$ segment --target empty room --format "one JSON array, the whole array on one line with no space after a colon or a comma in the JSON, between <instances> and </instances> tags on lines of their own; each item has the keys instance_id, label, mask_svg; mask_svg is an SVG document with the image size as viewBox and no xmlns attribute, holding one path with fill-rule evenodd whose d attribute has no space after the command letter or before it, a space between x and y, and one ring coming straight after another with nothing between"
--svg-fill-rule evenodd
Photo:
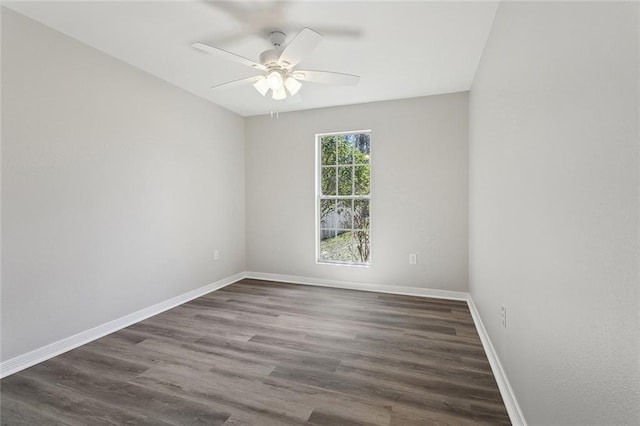
<instances>
[{"instance_id":1,"label":"empty room","mask_svg":"<svg viewBox=\"0 0 640 426\"><path fill-rule=\"evenodd\" d=\"M5 425L544 425L640 425L640 1L577 1L1 1L1 124L0 424Z\"/></svg>"}]
</instances>

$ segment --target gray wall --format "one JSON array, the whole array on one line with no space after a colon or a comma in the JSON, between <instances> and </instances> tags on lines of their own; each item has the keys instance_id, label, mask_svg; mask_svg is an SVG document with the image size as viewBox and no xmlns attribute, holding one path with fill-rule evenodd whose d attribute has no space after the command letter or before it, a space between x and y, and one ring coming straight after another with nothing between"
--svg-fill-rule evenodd
<instances>
[{"instance_id":1,"label":"gray wall","mask_svg":"<svg viewBox=\"0 0 640 426\"><path fill-rule=\"evenodd\" d=\"M8 10L2 9L2 356L3 361L244 270L244 119ZM212 262L214 248L220 249L221 261Z\"/></svg>"},{"instance_id":2,"label":"gray wall","mask_svg":"<svg viewBox=\"0 0 640 426\"><path fill-rule=\"evenodd\" d=\"M2 361L244 270L348 281L462 291L470 290L529 424L638 424L639 223L638 96L638 4L588 4L502 3L469 98L465 93L283 114L280 118L254 117L245 120L7 10L2 8ZM315 264L314 181L314 133L372 128L373 154L373 265L367 269ZM507 329L500 328L499 305L507 306ZM408 265L408 253L419 253L418 265ZM221 261L212 262L213 249L221 250Z\"/></svg>"},{"instance_id":3,"label":"gray wall","mask_svg":"<svg viewBox=\"0 0 640 426\"><path fill-rule=\"evenodd\" d=\"M529 424L639 424L639 415L639 244L638 76L638 3L538 3L502 2L470 94L470 290ZM500 305L507 306L507 329L500 326Z\"/></svg>"},{"instance_id":4,"label":"gray wall","mask_svg":"<svg viewBox=\"0 0 640 426\"><path fill-rule=\"evenodd\" d=\"M253 271L374 284L409 286L467 292L468 225L468 93L454 94L287 113L276 119L268 116L251 117L246 120L247 216L247 270ZM372 208L372 264L369 268L315 264L315 134L319 133L372 129ZM418 265L409 265L408 253L418 253Z\"/></svg>"}]
</instances>

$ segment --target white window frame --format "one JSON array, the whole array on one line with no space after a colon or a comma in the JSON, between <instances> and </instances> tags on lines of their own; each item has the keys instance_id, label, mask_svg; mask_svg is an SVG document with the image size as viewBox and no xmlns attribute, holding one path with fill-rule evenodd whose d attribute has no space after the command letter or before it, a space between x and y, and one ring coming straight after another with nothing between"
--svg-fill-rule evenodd
<instances>
[{"instance_id":1,"label":"white window frame","mask_svg":"<svg viewBox=\"0 0 640 426\"><path fill-rule=\"evenodd\" d=\"M370 190L368 195L360 195L342 196L338 195L332 196L323 196L321 187L322 177L321 173L322 169L321 146L321 138L325 136L336 136L348 134L368 133L371 139L372 132L370 128L365 130L355 130L320 133L315 134L315 151L316 155L315 168L315 245L315 254L316 264L340 266L369 267L372 265L372 226L373 219L372 210L372 176L370 175ZM364 199L369 200L369 263L320 259L321 226L320 219L320 202L324 199L340 199L349 198L353 200ZM370 146L369 159L370 173L372 168L372 146ZM352 159L352 165L354 164Z\"/></svg>"}]
</instances>

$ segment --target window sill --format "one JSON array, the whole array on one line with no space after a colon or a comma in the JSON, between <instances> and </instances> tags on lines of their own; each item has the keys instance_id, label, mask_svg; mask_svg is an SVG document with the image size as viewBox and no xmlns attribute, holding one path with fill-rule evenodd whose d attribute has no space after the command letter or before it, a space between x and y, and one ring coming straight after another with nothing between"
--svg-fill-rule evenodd
<instances>
[{"instance_id":1,"label":"window sill","mask_svg":"<svg viewBox=\"0 0 640 426\"><path fill-rule=\"evenodd\" d=\"M341 266L362 267L366 268L371 267L371 263L362 263L346 262L334 261L320 260L316 260L316 264L321 265Z\"/></svg>"}]
</instances>

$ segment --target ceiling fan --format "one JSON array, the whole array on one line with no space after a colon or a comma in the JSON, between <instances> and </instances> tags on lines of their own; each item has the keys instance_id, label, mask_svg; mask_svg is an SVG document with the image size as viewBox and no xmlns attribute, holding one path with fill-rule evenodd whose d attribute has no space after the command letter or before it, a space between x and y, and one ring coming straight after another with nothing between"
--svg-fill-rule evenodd
<instances>
[{"instance_id":1,"label":"ceiling fan","mask_svg":"<svg viewBox=\"0 0 640 426\"><path fill-rule=\"evenodd\" d=\"M281 31L273 31L268 34L268 38L273 48L262 52L259 57L259 63L219 48L198 42L192 44L193 47L202 51L220 56L251 67L262 72L262 74L225 83L214 86L212 89L237 87L251 83L257 91L264 96L271 90L273 100L282 100L287 98L287 92L293 96L302 88L302 82L310 82L343 85L354 85L358 83L360 76L328 71L304 70L294 69L308 54L312 52L323 39L321 34L308 28L304 28L285 46L286 35Z\"/></svg>"}]
</instances>

